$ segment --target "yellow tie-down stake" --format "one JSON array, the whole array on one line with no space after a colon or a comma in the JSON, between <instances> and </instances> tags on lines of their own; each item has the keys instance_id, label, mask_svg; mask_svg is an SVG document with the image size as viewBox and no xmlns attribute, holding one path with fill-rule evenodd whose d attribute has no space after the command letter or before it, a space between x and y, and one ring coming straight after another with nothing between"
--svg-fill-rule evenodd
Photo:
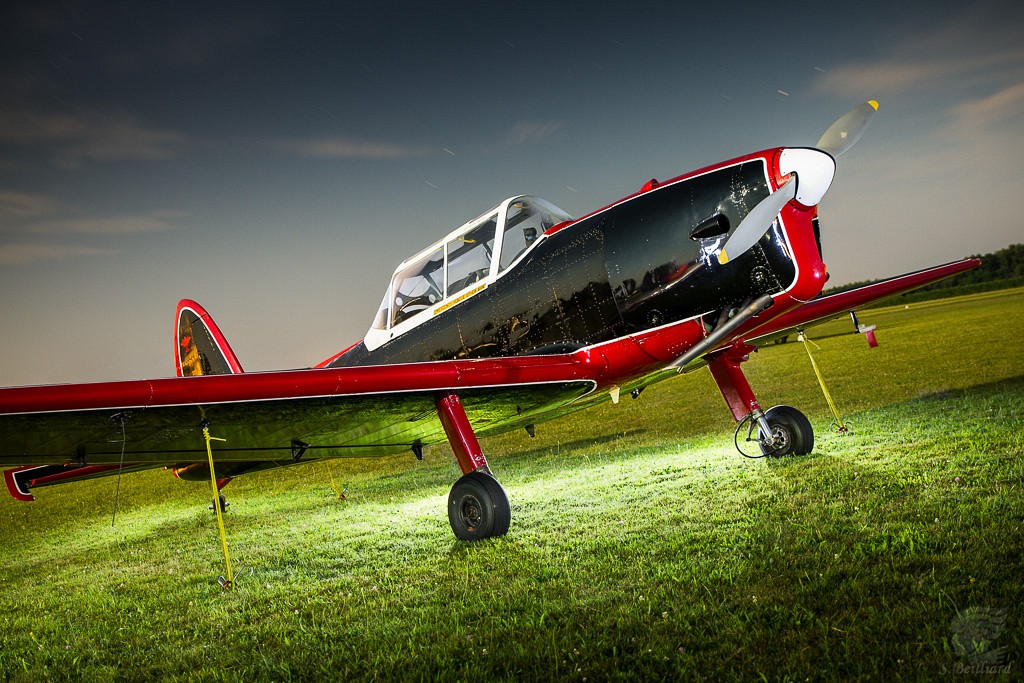
<instances>
[{"instance_id":1,"label":"yellow tie-down stake","mask_svg":"<svg viewBox=\"0 0 1024 683\"><path fill-rule=\"evenodd\" d=\"M827 403L834 418L834 423L837 428L839 433L844 435L850 432L848 425L844 423L832 398L827 388L822 374L816 362L811 353L810 346L813 342L807 338L805 334L802 330L798 330L798 341L803 343L820 386Z\"/></svg>"},{"instance_id":2,"label":"yellow tie-down stake","mask_svg":"<svg viewBox=\"0 0 1024 683\"><path fill-rule=\"evenodd\" d=\"M204 421L202 425L207 452L213 498L213 506L216 514L226 570L226 577L219 577L219 581L224 588L231 588L233 581L222 511L220 504L211 445L212 441L223 441L227 439L211 437L208 424Z\"/></svg>"}]
</instances>

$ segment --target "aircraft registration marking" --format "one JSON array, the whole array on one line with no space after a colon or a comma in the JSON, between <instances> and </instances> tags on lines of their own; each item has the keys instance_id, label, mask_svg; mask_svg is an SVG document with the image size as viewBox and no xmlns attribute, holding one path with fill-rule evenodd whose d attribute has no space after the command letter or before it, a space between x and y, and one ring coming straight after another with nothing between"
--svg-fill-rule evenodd
<instances>
[{"instance_id":1,"label":"aircraft registration marking","mask_svg":"<svg viewBox=\"0 0 1024 683\"><path fill-rule=\"evenodd\" d=\"M437 315L450 308L482 291L487 287L486 283L483 283L467 291L439 307L434 310L433 314Z\"/></svg>"}]
</instances>

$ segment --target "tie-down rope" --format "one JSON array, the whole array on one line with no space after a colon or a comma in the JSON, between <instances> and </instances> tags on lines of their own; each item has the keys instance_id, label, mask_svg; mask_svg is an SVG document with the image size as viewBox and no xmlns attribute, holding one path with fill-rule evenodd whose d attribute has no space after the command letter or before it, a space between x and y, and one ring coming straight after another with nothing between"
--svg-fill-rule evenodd
<instances>
[{"instance_id":1,"label":"tie-down rope","mask_svg":"<svg viewBox=\"0 0 1024 683\"><path fill-rule=\"evenodd\" d=\"M226 578L220 582L226 589L232 586L232 575L222 511L220 503L211 445L211 441L225 441L227 439L211 437L208 424L204 421L202 425L207 452L213 497L213 505L216 514L226 570Z\"/></svg>"},{"instance_id":2,"label":"tie-down rope","mask_svg":"<svg viewBox=\"0 0 1024 683\"><path fill-rule=\"evenodd\" d=\"M810 350L810 345L814 344L816 348L820 348L810 340L802 330L798 330L798 341L802 342L807 353L809 359L829 408L834 418L834 424L837 428L840 434L847 434L849 430L848 426L844 423L839 413L835 403L828 390L822 374Z\"/></svg>"}]
</instances>

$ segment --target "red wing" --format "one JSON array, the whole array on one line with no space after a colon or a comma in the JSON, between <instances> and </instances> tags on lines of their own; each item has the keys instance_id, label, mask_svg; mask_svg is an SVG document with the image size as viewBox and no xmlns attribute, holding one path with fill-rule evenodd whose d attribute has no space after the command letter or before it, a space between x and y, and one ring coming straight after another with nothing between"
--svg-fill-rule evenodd
<instances>
[{"instance_id":1,"label":"red wing","mask_svg":"<svg viewBox=\"0 0 1024 683\"><path fill-rule=\"evenodd\" d=\"M816 299L784 314L753 330L743 341L756 346L762 344L773 338L787 334L797 329L828 321L865 305L925 286L929 284L979 266L982 262L977 259L967 259L900 276L855 289Z\"/></svg>"},{"instance_id":2,"label":"red wing","mask_svg":"<svg viewBox=\"0 0 1024 683\"><path fill-rule=\"evenodd\" d=\"M593 391L595 369L569 355L412 364L175 378L121 382L0 389L0 466L77 463L95 466L129 464L133 467L176 464L206 460L201 424L207 420L213 435L227 440L216 444L214 455L219 462L288 461L300 450L309 457L388 454L446 440L434 407L434 394L446 390L457 391L478 434L529 424Z\"/></svg>"}]
</instances>

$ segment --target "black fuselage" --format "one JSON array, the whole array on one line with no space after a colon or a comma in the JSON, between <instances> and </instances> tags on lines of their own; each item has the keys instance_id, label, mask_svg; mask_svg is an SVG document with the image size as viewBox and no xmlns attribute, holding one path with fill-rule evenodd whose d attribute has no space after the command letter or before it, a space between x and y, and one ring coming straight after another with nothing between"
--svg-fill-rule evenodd
<instances>
[{"instance_id":1,"label":"black fuselage","mask_svg":"<svg viewBox=\"0 0 1024 683\"><path fill-rule=\"evenodd\" d=\"M793 282L797 272L780 229L775 225L755 248L723 266L709 252L769 192L764 160L754 159L652 189L551 232L520 262L474 296L447 309L371 351L361 342L333 361L331 367L566 352L622 336L738 306L752 297L780 292Z\"/></svg>"}]
</instances>

